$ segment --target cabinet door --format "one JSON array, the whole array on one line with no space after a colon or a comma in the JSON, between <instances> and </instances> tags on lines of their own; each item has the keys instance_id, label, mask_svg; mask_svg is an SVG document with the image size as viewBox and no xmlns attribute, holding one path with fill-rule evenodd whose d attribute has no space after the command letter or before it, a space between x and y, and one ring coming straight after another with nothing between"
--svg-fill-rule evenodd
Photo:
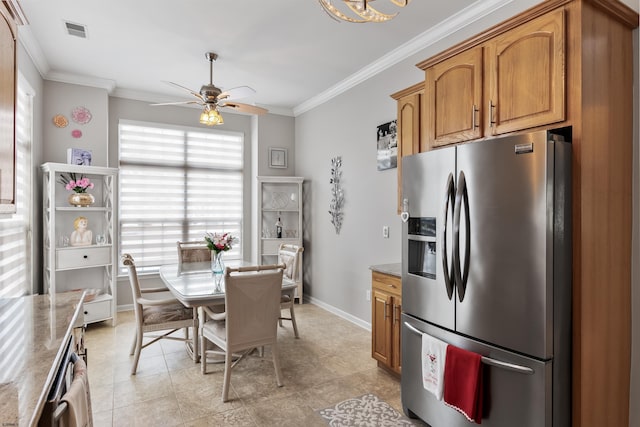
<instances>
[{"instance_id":1,"label":"cabinet door","mask_svg":"<svg viewBox=\"0 0 640 427\"><path fill-rule=\"evenodd\" d=\"M481 120L481 111L483 78L482 74L483 56L483 47L478 47L459 54L435 65L426 70L426 83L427 99L425 105L427 112L427 130L426 135L428 148L465 141L482 137Z\"/></svg>"},{"instance_id":2,"label":"cabinet door","mask_svg":"<svg viewBox=\"0 0 640 427\"><path fill-rule=\"evenodd\" d=\"M0 213L14 213L16 208L15 193L15 114L16 90L16 46L15 29L12 19L6 10L3 2L0 6L0 124Z\"/></svg>"},{"instance_id":3,"label":"cabinet door","mask_svg":"<svg viewBox=\"0 0 640 427\"><path fill-rule=\"evenodd\" d=\"M497 37L487 44L487 72L489 80L490 92L486 125L490 134L499 134L543 125L565 120L565 60L564 11L561 9L529 22Z\"/></svg>"},{"instance_id":4,"label":"cabinet door","mask_svg":"<svg viewBox=\"0 0 640 427\"><path fill-rule=\"evenodd\" d=\"M396 296L393 300L393 308L392 347L392 363L391 367L395 372L401 373L401 321L402 305L401 298Z\"/></svg>"},{"instance_id":5,"label":"cabinet door","mask_svg":"<svg viewBox=\"0 0 640 427\"><path fill-rule=\"evenodd\" d=\"M419 92L401 98L398 102L398 152L397 157L398 187L398 213L402 212L402 157L418 153L420 150L420 119L421 105L423 90Z\"/></svg>"},{"instance_id":6,"label":"cabinet door","mask_svg":"<svg viewBox=\"0 0 640 427\"><path fill-rule=\"evenodd\" d=\"M387 366L391 366L391 322L393 306L392 296L376 289L372 289L372 357Z\"/></svg>"}]
</instances>

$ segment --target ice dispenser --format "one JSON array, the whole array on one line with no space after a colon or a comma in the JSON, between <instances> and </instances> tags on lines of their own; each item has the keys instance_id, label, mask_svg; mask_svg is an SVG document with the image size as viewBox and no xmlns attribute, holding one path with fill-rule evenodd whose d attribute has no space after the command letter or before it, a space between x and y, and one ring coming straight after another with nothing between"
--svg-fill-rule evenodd
<instances>
[{"instance_id":1,"label":"ice dispenser","mask_svg":"<svg viewBox=\"0 0 640 427\"><path fill-rule=\"evenodd\" d=\"M408 273L418 275L432 279L436 279L436 218L430 217L418 217L416 218L409 218L408 223Z\"/></svg>"}]
</instances>

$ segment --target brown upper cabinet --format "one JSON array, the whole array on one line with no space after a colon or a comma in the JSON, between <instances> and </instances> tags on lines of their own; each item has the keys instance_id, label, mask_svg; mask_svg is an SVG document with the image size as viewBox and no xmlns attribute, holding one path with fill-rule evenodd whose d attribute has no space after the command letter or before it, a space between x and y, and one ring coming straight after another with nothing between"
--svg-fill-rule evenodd
<instances>
[{"instance_id":1,"label":"brown upper cabinet","mask_svg":"<svg viewBox=\"0 0 640 427\"><path fill-rule=\"evenodd\" d=\"M489 85L489 98L486 102L487 113L485 123L487 134L495 135L563 121L565 117L565 60L564 11L560 9L500 35L486 44L486 61Z\"/></svg>"},{"instance_id":2,"label":"brown upper cabinet","mask_svg":"<svg viewBox=\"0 0 640 427\"><path fill-rule=\"evenodd\" d=\"M560 9L505 32L481 45L459 53L440 62L425 61L417 66L425 70L426 98L426 148L431 148L558 122L565 120L565 91L564 86L565 60L564 11Z\"/></svg>"},{"instance_id":3,"label":"brown upper cabinet","mask_svg":"<svg viewBox=\"0 0 640 427\"><path fill-rule=\"evenodd\" d=\"M480 109L482 104L483 48L479 47L464 52L426 69L427 101L426 105L427 115L427 147L433 147L480 138L483 134L481 127Z\"/></svg>"},{"instance_id":4,"label":"brown upper cabinet","mask_svg":"<svg viewBox=\"0 0 640 427\"><path fill-rule=\"evenodd\" d=\"M402 157L417 153L426 149L421 148L422 116L424 109L422 106L424 95L424 82L419 83L401 91L391 95L397 102L397 138L398 142L397 161L398 183L398 213L402 212Z\"/></svg>"}]
</instances>

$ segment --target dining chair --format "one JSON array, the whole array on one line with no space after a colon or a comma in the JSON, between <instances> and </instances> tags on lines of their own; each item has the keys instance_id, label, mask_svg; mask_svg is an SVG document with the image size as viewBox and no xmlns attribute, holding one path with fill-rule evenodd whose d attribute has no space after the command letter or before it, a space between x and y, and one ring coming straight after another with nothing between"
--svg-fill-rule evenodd
<instances>
[{"instance_id":1,"label":"dining chair","mask_svg":"<svg viewBox=\"0 0 640 427\"><path fill-rule=\"evenodd\" d=\"M127 268L132 292L136 327L135 334L130 353L134 358L131 374L135 376L142 349L162 339L167 339L190 342L189 333L189 328L192 328L194 336L197 332L197 318L193 309L186 307L171 295L167 288L140 288L135 262L130 254L122 254L122 262ZM184 337L175 337L170 335L184 327ZM146 333L166 331L163 335L145 335ZM152 339L143 344L143 337ZM143 294L149 295L143 298Z\"/></svg>"},{"instance_id":2,"label":"dining chair","mask_svg":"<svg viewBox=\"0 0 640 427\"><path fill-rule=\"evenodd\" d=\"M225 294L225 316L219 319L209 318L207 310L203 310L204 314L200 322L201 368L203 374L207 374L207 354L219 354L219 351L207 349L207 340L221 349L225 357L225 363L222 401L227 403L232 368L254 349L270 345L274 364L277 386L282 386L281 374L278 355L277 336L283 265L271 265L267 266L254 266L234 268L227 267L224 274Z\"/></svg>"},{"instance_id":3,"label":"dining chair","mask_svg":"<svg viewBox=\"0 0 640 427\"><path fill-rule=\"evenodd\" d=\"M203 262L211 261L211 250L207 247L206 243L203 239L202 241L177 241L178 259L180 265L184 263Z\"/></svg>"},{"instance_id":4,"label":"dining chair","mask_svg":"<svg viewBox=\"0 0 640 427\"><path fill-rule=\"evenodd\" d=\"M279 247L278 252L278 263L286 265L283 274L283 283L294 283L298 286L290 292L282 294L281 301L281 310L289 309L289 317L280 316L279 321L280 326L283 326L282 320L290 320L293 326L295 338L299 338L299 335L296 321L294 307L296 296L301 304L303 300L303 281L300 272L301 255L304 250L303 247L295 245L282 243Z\"/></svg>"}]
</instances>

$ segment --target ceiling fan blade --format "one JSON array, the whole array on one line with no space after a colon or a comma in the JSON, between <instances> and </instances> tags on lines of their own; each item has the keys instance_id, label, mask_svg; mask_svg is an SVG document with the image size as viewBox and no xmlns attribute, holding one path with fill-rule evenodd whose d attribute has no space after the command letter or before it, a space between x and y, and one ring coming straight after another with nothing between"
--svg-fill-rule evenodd
<instances>
[{"instance_id":1,"label":"ceiling fan blade","mask_svg":"<svg viewBox=\"0 0 640 427\"><path fill-rule=\"evenodd\" d=\"M240 99L245 98L252 95L257 92L252 88L247 86L239 86L222 92L217 98L219 101L227 99Z\"/></svg>"},{"instance_id":2,"label":"ceiling fan blade","mask_svg":"<svg viewBox=\"0 0 640 427\"><path fill-rule=\"evenodd\" d=\"M204 100L201 94L191 89L176 83L169 81L162 81L165 83L181 89L186 91L195 96L203 101L205 101Z\"/></svg>"},{"instance_id":3,"label":"ceiling fan blade","mask_svg":"<svg viewBox=\"0 0 640 427\"><path fill-rule=\"evenodd\" d=\"M259 115L267 113L268 111L267 109L248 104L232 102L225 102L222 104L217 105L221 108L229 108L234 110L240 112Z\"/></svg>"},{"instance_id":4,"label":"ceiling fan blade","mask_svg":"<svg viewBox=\"0 0 640 427\"><path fill-rule=\"evenodd\" d=\"M158 103L148 104L151 106L160 106L175 105L194 104L204 105L202 102L198 101L181 101L179 102L174 102Z\"/></svg>"}]
</instances>

